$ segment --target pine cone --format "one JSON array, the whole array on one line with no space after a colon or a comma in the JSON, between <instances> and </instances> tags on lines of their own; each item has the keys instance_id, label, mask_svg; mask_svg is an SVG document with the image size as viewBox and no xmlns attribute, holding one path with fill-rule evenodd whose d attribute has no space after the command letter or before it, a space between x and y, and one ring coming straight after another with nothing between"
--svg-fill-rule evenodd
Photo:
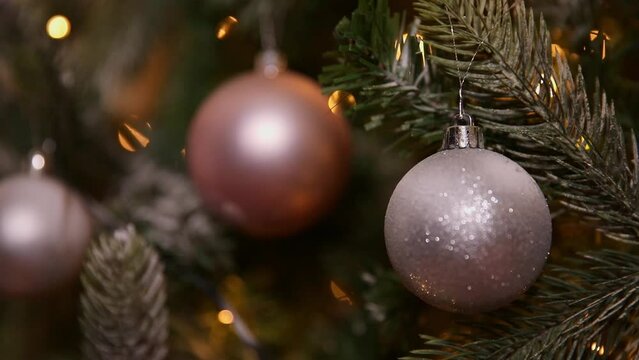
<instances>
[{"instance_id":1,"label":"pine cone","mask_svg":"<svg viewBox=\"0 0 639 360\"><path fill-rule=\"evenodd\" d=\"M84 335L83 353L85 358L93 360L159 360L167 358L168 312L165 305L166 297L163 266L157 253L130 227L116 231L113 236L102 235L89 251L82 277L84 289L81 299L82 313L81 324Z\"/></svg>"}]
</instances>

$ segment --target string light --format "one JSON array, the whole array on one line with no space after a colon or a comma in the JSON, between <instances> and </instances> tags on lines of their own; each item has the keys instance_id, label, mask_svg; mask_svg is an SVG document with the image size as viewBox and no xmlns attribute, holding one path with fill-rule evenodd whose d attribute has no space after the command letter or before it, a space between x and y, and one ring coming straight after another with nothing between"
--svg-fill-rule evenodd
<instances>
[{"instance_id":1,"label":"string light","mask_svg":"<svg viewBox=\"0 0 639 360\"><path fill-rule=\"evenodd\" d=\"M232 324L234 321L234 316L232 312L229 310L225 309L218 312L218 321L223 324L228 325Z\"/></svg>"},{"instance_id":2,"label":"string light","mask_svg":"<svg viewBox=\"0 0 639 360\"><path fill-rule=\"evenodd\" d=\"M425 44L424 37L420 34L416 34L415 36L418 41L419 49L420 50L419 53L420 53L422 57L423 67L426 67L425 48ZM431 52L432 54L432 50L431 48Z\"/></svg>"},{"instance_id":3,"label":"string light","mask_svg":"<svg viewBox=\"0 0 639 360\"><path fill-rule=\"evenodd\" d=\"M402 56L403 46L409 37L409 33L403 33L400 39L395 40L394 48L396 48L395 58L398 62ZM424 68L426 65L425 44L425 40L422 34L415 34L415 37L418 43L419 51L422 57L422 61ZM432 48L429 43L429 53L432 54Z\"/></svg>"},{"instance_id":4,"label":"string light","mask_svg":"<svg viewBox=\"0 0 639 360\"><path fill-rule=\"evenodd\" d=\"M144 134L132 126L124 122L118 131L118 140L122 148L130 152L135 152L141 148L145 148L149 145L150 141L149 137ZM148 123L145 123L145 126L150 130L152 126Z\"/></svg>"},{"instance_id":5,"label":"string light","mask_svg":"<svg viewBox=\"0 0 639 360\"><path fill-rule=\"evenodd\" d=\"M68 18L62 15L54 15L47 21L46 26L46 32L50 38L58 40L66 38L70 34L71 28L71 24Z\"/></svg>"},{"instance_id":6,"label":"string light","mask_svg":"<svg viewBox=\"0 0 639 360\"><path fill-rule=\"evenodd\" d=\"M401 38L401 41L397 40L395 40L396 54L396 58L397 62L401 57L403 44L404 45L405 44L407 39L409 35L408 33L404 33Z\"/></svg>"},{"instance_id":7,"label":"string light","mask_svg":"<svg viewBox=\"0 0 639 360\"><path fill-rule=\"evenodd\" d=\"M238 22L238 21L235 17L231 16L228 16L225 18L218 24L217 29L216 35L217 39L221 40L228 36L228 35L233 28Z\"/></svg>"},{"instance_id":8,"label":"string light","mask_svg":"<svg viewBox=\"0 0 639 360\"><path fill-rule=\"evenodd\" d=\"M606 57L606 42L611 39L610 38L606 33L602 32L601 33L603 37L602 43L602 47L601 58L603 61ZM590 41L593 42L600 36L600 31L596 29L594 29L590 31Z\"/></svg>"},{"instance_id":9,"label":"string light","mask_svg":"<svg viewBox=\"0 0 639 360\"><path fill-rule=\"evenodd\" d=\"M555 96L553 95L558 92L558 86L553 75L550 76L550 81L552 89L550 93L550 97L551 99ZM545 74L541 74L541 78L535 89L535 94L540 95L541 93L541 88L546 82L545 78Z\"/></svg>"},{"instance_id":10,"label":"string light","mask_svg":"<svg viewBox=\"0 0 639 360\"><path fill-rule=\"evenodd\" d=\"M329 96L328 101L328 106L330 110L334 113L340 113L346 110L350 109L356 105L356 100L353 94L349 92L340 90L336 90Z\"/></svg>"},{"instance_id":11,"label":"string light","mask_svg":"<svg viewBox=\"0 0 639 360\"><path fill-rule=\"evenodd\" d=\"M591 147L589 143L584 137L585 136L580 136L580 137L576 144L575 144L577 148L582 148L586 151L588 151L592 148Z\"/></svg>"},{"instance_id":12,"label":"string light","mask_svg":"<svg viewBox=\"0 0 639 360\"><path fill-rule=\"evenodd\" d=\"M352 305L352 301L342 289L333 281L331 281L330 284L330 288L334 298L340 301L348 303L350 305Z\"/></svg>"},{"instance_id":13,"label":"string light","mask_svg":"<svg viewBox=\"0 0 639 360\"><path fill-rule=\"evenodd\" d=\"M38 153L37 153L32 156L31 161L31 165L34 170L42 170L45 166L45 162L46 164L45 158L42 154Z\"/></svg>"},{"instance_id":14,"label":"string light","mask_svg":"<svg viewBox=\"0 0 639 360\"><path fill-rule=\"evenodd\" d=\"M605 348L603 344L601 345L596 342L592 342L590 349L592 352L596 352L598 355L603 356L605 353Z\"/></svg>"},{"instance_id":15,"label":"string light","mask_svg":"<svg viewBox=\"0 0 639 360\"><path fill-rule=\"evenodd\" d=\"M551 46L551 51L553 58L559 56L559 55L563 55L565 58L565 52L563 48L561 48L558 44L554 44L554 42Z\"/></svg>"}]
</instances>

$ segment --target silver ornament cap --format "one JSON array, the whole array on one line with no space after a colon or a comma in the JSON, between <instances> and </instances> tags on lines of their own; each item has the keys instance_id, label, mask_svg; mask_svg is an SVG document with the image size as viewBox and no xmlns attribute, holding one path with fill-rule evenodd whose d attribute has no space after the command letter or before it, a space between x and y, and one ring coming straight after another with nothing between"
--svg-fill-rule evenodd
<instances>
[{"instance_id":1,"label":"silver ornament cap","mask_svg":"<svg viewBox=\"0 0 639 360\"><path fill-rule=\"evenodd\" d=\"M455 125L448 127L445 133L442 149L453 149L457 148L461 149L468 148L484 148L484 142L483 133L480 127L474 125L473 119L469 114L461 113L454 116ZM459 124L466 121L467 125Z\"/></svg>"},{"instance_id":2,"label":"silver ornament cap","mask_svg":"<svg viewBox=\"0 0 639 360\"><path fill-rule=\"evenodd\" d=\"M428 304L449 311L472 313L493 310L508 304L529 288L541 272L550 249L552 230L550 213L544 195L532 177L519 165L501 154L484 149L481 129L470 122L466 124L456 124L448 129L442 150L420 162L408 172L398 184L390 200L386 214L385 229L386 246L391 263L406 287Z\"/></svg>"}]
</instances>

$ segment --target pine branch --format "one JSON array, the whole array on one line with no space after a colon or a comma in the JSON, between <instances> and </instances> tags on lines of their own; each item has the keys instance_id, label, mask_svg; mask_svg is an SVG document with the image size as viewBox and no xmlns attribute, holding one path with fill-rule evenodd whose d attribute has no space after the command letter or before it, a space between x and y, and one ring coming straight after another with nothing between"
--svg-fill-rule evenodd
<instances>
[{"instance_id":1,"label":"pine branch","mask_svg":"<svg viewBox=\"0 0 639 360\"><path fill-rule=\"evenodd\" d=\"M469 87L467 92L472 111L481 119L484 126L509 136L515 144L511 151L504 149L513 158L534 173L538 181L547 186L551 195L559 197L567 207L599 220L601 230L617 240L634 243L639 242L639 190L636 163L636 155L630 162L627 157L623 131L615 118L614 107L607 101L605 93L597 90L589 103L581 71L574 78L563 52L552 53L550 37L542 16L536 21L532 10L527 10L521 1L495 0L418 0L415 5L423 24L424 39L437 51L430 57L440 70L451 76L457 76L457 66L454 60L449 21L449 15L454 23L456 42L461 55L465 56L460 67L465 69L471 53L482 42L483 48L472 67L467 80Z\"/></svg>"},{"instance_id":2,"label":"pine branch","mask_svg":"<svg viewBox=\"0 0 639 360\"><path fill-rule=\"evenodd\" d=\"M121 180L118 193L109 201L108 206L123 221L133 223L142 235L169 257L164 258L165 262L178 262L201 268L215 275L226 273L232 266L231 251L232 246L221 229L202 208L200 200L187 177L179 173L161 167L147 156L137 156L130 159L125 177Z\"/></svg>"},{"instance_id":3,"label":"pine branch","mask_svg":"<svg viewBox=\"0 0 639 360\"><path fill-rule=\"evenodd\" d=\"M168 314L165 304L166 296L162 262L154 250L130 227L125 230L116 231L113 236L102 236L90 249L82 278L84 292L81 298L82 312L81 324L85 339L83 351L86 359L159 360L167 358Z\"/></svg>"},{"instance_id":4,"label":"pine branch","mask_svg":"<svg viewBox=\"0 0 639 360\"><path fill-rule=\"evenodd\" d=\"M415 37L416 25L406 30L405 21L396 14L391 15L386 0L372 1L360 0L358 9L354 11L350 19L343 19L336 28L335 35L339 45L335 52L327 54L336 64L324 67L320 80L326 93L338 90L352 92L358 102L349 117L356 121L363 120L364 128L396 133L402 141L412 137L428 143L440 140L443 127L438 118L446 111L436 95L424 91L430 80L429 68L424 66L425 52L424 45Z\"/></svg>"},{"instance_id":5,"label":"pine branch","mask_svg":"<svg viewBox=\"0 0 639 360\"><path fill-rule=\"evenodd\" d=\"M639 256L618 252L605 250L586 254L575 260L575 267L588 269L584 271L555 267L536 284L534 294L505 310L490 314L482 323L484 340L461 339L463 346L456 341L450 341L424 336L425 348L414 351L409 359L571 359L593 358L604 353L610 356L636 352L637 345L635 340L620 342L630 333L636 332L636 318L639 313Z\"/></svg>"},{"instance_id":6,"label":"pine branch","mask_svg":"<svg viewBox=\"0 0 639 360\"><path fill-rule=\"evenodd\" d=\"M636 243L638 239L637 184L637 149L633 134L633 161L626 157L623 132L605 95L597 89L591 103L588 99L581 72L574 77L563 54L553 55L548 33L542 18L536 21L533 14L519 2L512 5L507 0L418 0L416 7L422 21L422 36L434 51L430 57L430 67L455 79L457 75L448 17L452 17L463 70L479 44L482 48L469 74L466 91L469 107L488 129L503 136L501 149L526 167L549 190L549 194L560 198L566 206L599 220L599 227L618 240ZM588 255L576 262L574 269L556 267L536 285L535 294L512 306L487 318L487 325L476 325L474 335L448 341L426 336L426 348L414 352L416 358L455 358L468 359L593 358L602 352L614 358L636 353L638 345L631 337L636 333L639 297L639 256L602 251ZM402 130L417 129L416 123L395 114L392 107L379 106L385 96L388 102L396 99L394 93L370 92L375 84L382 84L395 71L388 59L393 56L392 50L384 52L369 39L387 14L378 8L382 2L363 2L351 21L342 21L337 32L341 45L337 55L340 64L324 71L333 89L359 91L354 116L374 108L373 119L380 118L384 121L368 123L369 128L383 125L403 135ZM446 94L430 95L439 91L432 83L424 82L415 97L398 97L408 104L417 104L415 116L433 120L426 124L436 130L446 119L433 117L442 107ZM420 107L421 99L430 99L429 107ZM350 25L358 19L369 19L358 26ZM388 45L393 31L387 29ZM475 341L479 329L483 340ZM439 140L436 133L431 139Z\"/></svg>"}]
</instances>

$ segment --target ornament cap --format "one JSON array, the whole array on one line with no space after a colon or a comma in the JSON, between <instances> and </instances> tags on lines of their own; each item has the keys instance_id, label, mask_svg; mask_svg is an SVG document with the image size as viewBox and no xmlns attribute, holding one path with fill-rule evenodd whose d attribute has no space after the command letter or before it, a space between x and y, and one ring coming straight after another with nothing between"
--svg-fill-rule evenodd
<instances>
[{"instance_id":1,"label":"ornament cap","mask_svg":"<svg viewBox=\"0 0 639 360\"><path fill-rule=\"evenodd\" d=\"M441 150L471 148L484 148L484 144L483 133L481 127L475 126L472 117L466 113L455 114L454 121L454 125L447 128ZM462 123L466 121L466 125Z\"/></svg>"},{"instance_id":2,"label":"ornament cap","mask_svg":"<svg viewBox=\"0 0 639 360\"><path fill-rule=\"evenodd\" d=\"M256 56L255 65L256 71L262 74L267 78L272 79L276 77L282 72L286 70L287 66L287 62L285 57L281 55L278 51L274 50L265 50Z\"/></svg>"}]
</instances>

